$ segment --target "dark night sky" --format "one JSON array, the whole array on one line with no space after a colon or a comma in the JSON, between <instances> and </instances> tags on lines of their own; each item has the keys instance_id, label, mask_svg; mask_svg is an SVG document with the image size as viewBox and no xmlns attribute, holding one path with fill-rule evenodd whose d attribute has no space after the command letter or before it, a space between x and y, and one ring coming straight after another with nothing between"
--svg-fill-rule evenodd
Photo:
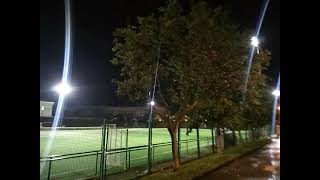
<instances>
[{"instance_id":1,"label":"dark night sky","mask_svg":"<svg viewBox=\"0 0 320 180\"><path fill-rule=\"evenodd\" d=\"M72 78L72 85L76 87L76 91L71 95L69 103L74 104L107 105L126 105L126 101L117 100L114 91L115 87L112 86L111 79L117 76L116 69L109 63L111 52L112 32L114 28L122 26L129 22L134 22L137 16L144 16L149 14L160 6L165 4L166 0L115 0L103 1L73 0L71 5L72 10L73 34L73 55ZM61 80L64 55L65 20L64 13L64 0L40 0L40 7L40 100L56 101L58 96L52 91L52 87ZM271 0L268 7L261 31L262 40L261 44L272 51L272 61L269 74L271 78L275 79L280 69L280 0ZM258 17L262 6L263 0L211 0L212 8L219 4L224 4L225 7L231 8L232 17L240 24L242 24L251 29L255 29Z\"/></svg>"}]
</instances>

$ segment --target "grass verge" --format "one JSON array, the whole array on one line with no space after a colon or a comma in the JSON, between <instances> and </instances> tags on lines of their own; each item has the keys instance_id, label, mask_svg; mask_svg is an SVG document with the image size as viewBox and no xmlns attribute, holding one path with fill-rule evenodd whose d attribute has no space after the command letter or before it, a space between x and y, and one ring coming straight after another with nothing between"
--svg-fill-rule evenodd
<instances>
[{"instance_id":1,"label":"grass verge","mask_svg":"<svg viewBox=\"0 0 320 180\"><path fill-rule=\"evenodd\" d=\"M157 180L176 179L189 180L197 178L202 176L209 172L214 170L248 153L260 148L269 143L270 143L270 139L259 140L261 141L252 142L248 143L229 148L221 154L213 154L200 159L195 160L182 165L176 172L171 169L167 170L153 173L153 174L141 177L140 180Z\"/></svg>"}]
</instances>

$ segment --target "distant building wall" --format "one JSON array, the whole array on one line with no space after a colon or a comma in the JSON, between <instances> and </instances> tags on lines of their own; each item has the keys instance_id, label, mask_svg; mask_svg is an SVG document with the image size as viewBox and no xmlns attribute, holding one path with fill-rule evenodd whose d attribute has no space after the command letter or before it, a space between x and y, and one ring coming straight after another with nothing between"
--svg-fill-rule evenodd
<instances>
[{"instance_id":1,"label":"distant building wall","mask_svg":"<svg viewBox=\"0 0 320 180\"><path fill-rule=\"evenodd\" d=\"M40 101L40 117L52 117L53 108L54 102Z\"/></svg>"},{"instance_id":2,"label":"distant building wall","mask_svg":"<svg viewBox=\"0 0 320 180\"><path fill-rule=\"evenodd\" d=\"M64 110L63 118L58 122L60 122L58 126L73 127L80 127L101 126L105 119L108 123L115 124L119 127L147 127L147 120L149 113L147 107L123 107L101 106L67 106ZM52 115L51 117L40 117L40 122L42 127L50 127L54 119ZM49 108L44 107L44 111ZM45 113L41 111L42 115ZM46 114L49 115L49 113Z\"/></svg>"}]
</instances>

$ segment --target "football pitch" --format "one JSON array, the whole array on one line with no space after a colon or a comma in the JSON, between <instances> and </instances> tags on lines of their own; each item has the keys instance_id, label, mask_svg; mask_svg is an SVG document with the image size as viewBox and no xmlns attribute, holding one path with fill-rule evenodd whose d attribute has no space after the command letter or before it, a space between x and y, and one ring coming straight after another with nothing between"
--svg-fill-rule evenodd
<instances>
[{"instance_id":1,"label":"football pitch","mask_svg":"<svg viewBox=\"0 0 320 180\"><path fill-rule=\"evenodd\" d=\"M55 134L49 153L49 156L56 156L50 165L47 160L44 165L44 170L40 177L43 179L47 179L50 170L50 177L53 179L74 179L92 176L99 173L100 165L102 140L103 134L102 128L82 128L66 129L68 128L62 130L58 129ZM110 149L125 149L114 154L108 155L107 160L110 161L107 167L107 174L109 174L123 171L128 168L139 167L147 167L147 148L145 147L148 143L148 128L129 128L127 137L127 129L117 129L109 132L108 137L109 142L108 145ZM171 142L170 136L166 128L153 128L152 135L153 151L153 155L152 159L154 164L170 160L172 159L171 150L171 145L167 142ZM194 130L187 137L185 128L182 128L180 132L181 143L180 148L181 157L193 156L197 154L196 130ZM199 129L200 149L200 153L209 153L211 150L212 142L211 129ZM42 156L48 142L50 130L40 130L40 157ZM139 148L135 148L133 147L143 146ZM68 156L67 154L74 154ZM41 161L40 164L45 163ZM160 143L164 144L156 145Z\"/></svg>"}]
</instances>

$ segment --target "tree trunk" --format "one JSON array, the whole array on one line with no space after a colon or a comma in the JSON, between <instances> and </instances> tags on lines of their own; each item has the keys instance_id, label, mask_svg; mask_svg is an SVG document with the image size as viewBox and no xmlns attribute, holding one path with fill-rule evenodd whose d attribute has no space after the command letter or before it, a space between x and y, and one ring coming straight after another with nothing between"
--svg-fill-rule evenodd
<instances>
[{"instance_id":1,"label":"tree trunk","mask_svg":"<svg viewBox=\"0 0 320 180\"><path fill-rule=\"evenodd\" d=\"M252 140L255 141L255 132L253 128L252 131Z\"/></svg>"},{"instance_id":2,"label":"tree trunk","mask_svg":"<svg viewBox=\"0 0 320 180\"><path fill-rule=\"evenodd\" d=\"M180 167L180 163L178 149L177 133L177 130L170 130L169 128L169 133L171 137L172 145L172 150L173 166L174 170L178 169Z\"/></svg>"},{"instance_id":3,"label":"tree trunk","mask_svg":"<svg viewBox=\"0 0 320 180\"><path fill-rule=\"evenodd\" d=\"M235 133L235 132L236 131L232 130L233 141L233 145L236 145L237 143L237 139Z\"/></svg>"},{"instance_id":4,"label":"tree trunk","mask_svg":"<svg viewBox=\"0 0 320 180\"><path fill-rule=\"evenodd\" d=\"M248 142L248 130L246 130L245 133L246 138L246 142Z\"/></svg>"},{"instance_id":5,"label":"tree trunk","mask_svg":"<svg viewBox=\"0 0 320 180\"><path fill-rule=\"evenodd\" d=\"M221 131L219 127L215 128L217 129L216 132L216 139L217 149L218 153L222 153L224 149L224 145L223 134L222 136Z\"/></svg>"},{"instance_id":6,"label":"tree trunk","mask_svg":"<svg viewBox=\"0 0 320 180\"><path fill-rule=\"evenodd\" d=\"M197 134L196 138L197 136L197 155L199 159L200 157L200 148L199 135L199 128L196 128Z\"/></svg>"},{"instance_id":7,"label":"tree trunk","mask_svg":"<svg viewBox=\"0 0 320 180\"><path fill-rule=\"evenodd\" d=\"M174 170L180 168L179 150L177 134L178 130L180 127L180 122L182 122L185 118L185 116L189 113L196 107L198 103L197 101L192 101L194 102L190 105L187 105L185 109L181 109L182 111L177 114L176 113L176 118L170 124L170 119L167 113L166 114L167 110L162 110L156 106L154 106L155 111L158 115L164 119L167 119L168 123L168 127L167 128L169 132L171 138L172 144L172 150L173 166Z\"/></svg>"},{"instance_id":8,"label":"tree trunk","mask_svg":"<svg viewBox=\"0 0 320 180\"><path fill-rule=\"evenodd\" d=\"M239 144L243 144L242 143L241 130L238 131L239 140Z\"/></svg>"},{"instance_id":9,"label":"tree trunk","mask_svg":"<svg viewBox=\"0 0 320 180\"><path fill-rule=\"evenodd\" d=\"M178 131L178 157L180 161L181 155L181 151L180 153L181 149L181 143L180 145L181 138L181 134L179 133L181 133L180 129L181 129L179 126Z\"/></svg>"}]
</instances>

